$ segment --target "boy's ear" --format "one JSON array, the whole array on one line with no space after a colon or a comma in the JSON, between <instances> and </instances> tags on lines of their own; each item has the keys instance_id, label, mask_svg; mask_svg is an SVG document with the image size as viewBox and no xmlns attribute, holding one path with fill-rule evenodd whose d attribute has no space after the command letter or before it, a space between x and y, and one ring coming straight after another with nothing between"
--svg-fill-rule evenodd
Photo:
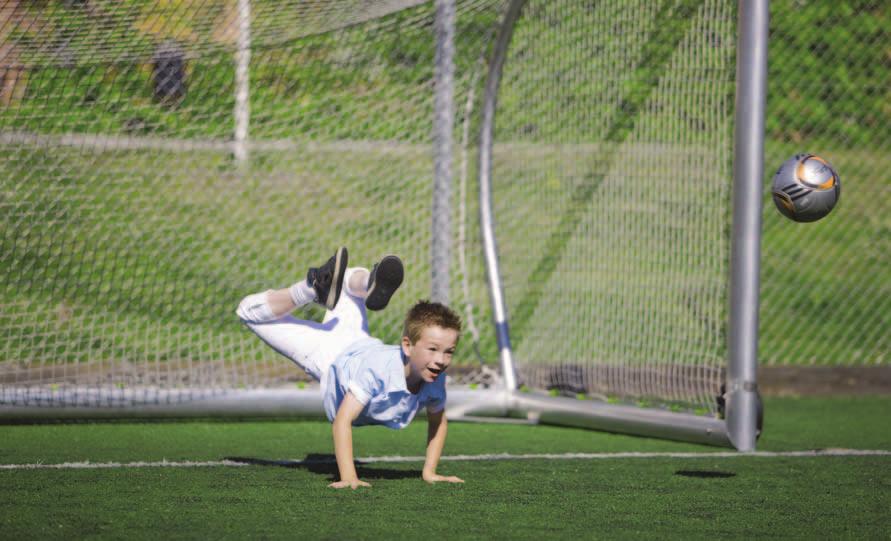
<instances>
[{"instance_id":1,"label":"boy's ear","mask_svg":"<svg viewBox=\"0 0 891 541\"><path fill-rule=\"evenodd\" d=\"M403 336L401 342L402 351L406 357L410 357L412 344L408 336Z\"/></svg>"}]
</instances>

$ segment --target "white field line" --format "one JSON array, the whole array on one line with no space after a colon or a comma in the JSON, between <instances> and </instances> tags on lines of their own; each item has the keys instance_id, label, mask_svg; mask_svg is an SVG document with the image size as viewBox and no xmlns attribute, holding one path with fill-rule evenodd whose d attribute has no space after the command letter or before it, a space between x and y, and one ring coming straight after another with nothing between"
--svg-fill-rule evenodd
<instances>
[{"instance_id":1,"label":"white field line","mask_svg":"<svg viewBox=\"0 0 891 541\"><path fill-rule=\"evenodd\" d=\"M776 452L765 451L745 453L731 451L723 452L628 452L606 453L514 454L449 455L441 457L440 461L492 461L515 460L594 460L617 459L698 459L816 457L885 456L891 456L890 450L822 449L818 450ZM85 462L71 462L52 464L37 463L27 464L0 464L0 470L53 469L108 469L131 468L178 468L201 467L239 467L259 465L270 466L299 466L303 465L335 463L333 457L329 459L290 460L242 459L227 459L215 461L187 461L175 462L166 460L149 462L107 462L103 463ZM426 458L422 456L382 456L359 458L356 461L362 464L381 463L422 463Z\"/></svg>"}]
</instances>

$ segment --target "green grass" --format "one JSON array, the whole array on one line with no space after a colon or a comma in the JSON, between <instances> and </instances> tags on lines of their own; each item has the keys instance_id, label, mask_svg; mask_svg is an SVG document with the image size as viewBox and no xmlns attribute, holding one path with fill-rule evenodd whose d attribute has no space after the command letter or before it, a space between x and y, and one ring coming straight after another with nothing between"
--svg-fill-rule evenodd
<instances>
[{"instance_id":1,"label":"green grass","mask_svg":"<svg viewBox=\"0 0 891 541\"><path fill-rule=\"evenodd\" d=\"M471 538L745 538L749 537L875 539L887 538L891 497L891 457L830 457L798 458L736 457L689 459L523 460L442 463L440 471L465 478L463 486L426 486L419 478L420 463L361 465L360 474L374 485L368 490L337 492L325 487L335 474L331 466L82 470L0 470L0 525L5 537L18 539L93 538L341 538L370 539L398 537ZM0 463L218 460L230 456L268 460L299 459L331 453L330 426L324 422L273 422L106 423L0 426ZM758 449L778 451L842 447L891 450L891 436L886 428L891 396L820 399L767 398L765 431ZM664 451L714 452L718 449L690 444L553 427L452 423L445 454ZM355 430L356 456L422 455L424 424L421 420L402 432L376 427Z\"/></svg>"}]
</instances>

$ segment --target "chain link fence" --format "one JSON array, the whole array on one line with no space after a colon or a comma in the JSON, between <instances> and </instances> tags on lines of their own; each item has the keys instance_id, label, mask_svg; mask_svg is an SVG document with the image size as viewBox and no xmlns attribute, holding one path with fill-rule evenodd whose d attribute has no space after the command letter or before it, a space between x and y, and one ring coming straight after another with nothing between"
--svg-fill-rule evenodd
<instances>
[{"instance_id":1,"label":"chain link fence","mask_svg":"<svg viewBox=\"0 0 891 541\"><path fill-rule=\"evenodd\" d=\"M887 365L889 361L891 314L891 81L891 4L884 1L859 1L783 0L771 2L771 28L766 129L760 327L760 361L766 365ZM781 216L770 199L769 187L773 173L785 159L799 152L814 153L830 161L841 175L842 193L838 206L823 220L808 224L793 223Z\"/></svg>"}]
</instances>

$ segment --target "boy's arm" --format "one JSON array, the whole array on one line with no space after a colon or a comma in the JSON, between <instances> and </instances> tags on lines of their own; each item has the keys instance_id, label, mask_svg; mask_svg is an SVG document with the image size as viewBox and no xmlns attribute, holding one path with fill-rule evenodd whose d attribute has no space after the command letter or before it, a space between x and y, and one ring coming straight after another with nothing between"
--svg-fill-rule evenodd
<instances>
[{"instance_id":1,"label":"boy's arm","mask_svg":"<svg viewBox=\"0 0 891 541\"><path fill-rule=\"evenodd\" d=\"M447 433L447 421L444 410L432 414L428 409L427 415L428 425L427 447L425 463L423 468L422 477L427 483L442 482L463 483L463 480L454 476L444 476L436 474L436 469L443 449Z\"/></svg>"},{"instance_id":2,"label":"boy's arm","mask_svg":"<svg viewBox=\"0 0 891 541\"><path fill-rule=\"evenodd\" d=\"M336 459L340 476L340 481L332 483L328 487L337 488L344 488L348 487L355 489L360 486L371 486L369 483L359 480L354 464L352 438L352 423L365 407L349 391L345 396L336 414L332 427Z\"/></svg>"}]
</instances>

